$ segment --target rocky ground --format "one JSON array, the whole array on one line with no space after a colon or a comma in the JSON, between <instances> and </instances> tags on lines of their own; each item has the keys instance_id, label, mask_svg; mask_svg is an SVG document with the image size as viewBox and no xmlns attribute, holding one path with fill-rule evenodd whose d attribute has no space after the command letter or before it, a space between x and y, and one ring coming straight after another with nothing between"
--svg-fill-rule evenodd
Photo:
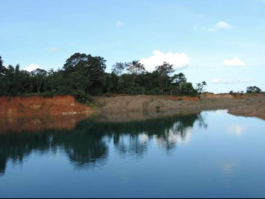
<instances>
[{"instance_id":1,"label":"rocky ground","mask_svg":"<svg viewBox=\"0 0 265 199\"><path fill-rule=\"evenodd\" d=\"M228 109L230 113L235 115L250 116L254 116L259 117L265 119L265 95L255 95L235 96L225 94L227 95L216 95L198 98L190 98L186 97L185 99L178 97L173 98L170 96L147 96L143 95L135 96L127 96L105 97L97 97L93 98L93 102L100 108L102 112L121 112L144 111L157 111L176 110L174 111L203 110Z\"/></svg>"},{"instance_id":2,"label":"rocky ground","mask_svg":"<svg viewBox=\"0 0 265 199\"><path fill-rule=\"evenodd\" d=\"M265 119L265 96L261 96L259 97L255 97L249 98L244 100L244 103L239 106L236 106L229 109L229 113L234 115L250 117L258 117L264 119Z\"/></svg>"}]
</instances>

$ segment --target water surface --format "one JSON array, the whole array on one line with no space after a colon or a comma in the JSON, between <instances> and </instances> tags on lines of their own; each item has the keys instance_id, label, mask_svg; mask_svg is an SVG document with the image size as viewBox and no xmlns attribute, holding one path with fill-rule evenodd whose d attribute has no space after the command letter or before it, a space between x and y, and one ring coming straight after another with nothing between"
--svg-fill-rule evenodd
<instances>
[{"instance_id":1,"label":"water surface","mask_svg":"<svg viewBox=\"0 0 265 199\"><path fill-rule=\"evenodd\" d=\"M207 111L200 113L167 116L162 118L152 117L128 117L108 116L89 119L77 123L75 127L66 129L29 131L25 130L14 132L14 128L7 133L7 128L0 129L0 197L265 197L265 121L257 118L236 117L228 114L225 110L218 111Z\"/></svg>"}]
</instances>

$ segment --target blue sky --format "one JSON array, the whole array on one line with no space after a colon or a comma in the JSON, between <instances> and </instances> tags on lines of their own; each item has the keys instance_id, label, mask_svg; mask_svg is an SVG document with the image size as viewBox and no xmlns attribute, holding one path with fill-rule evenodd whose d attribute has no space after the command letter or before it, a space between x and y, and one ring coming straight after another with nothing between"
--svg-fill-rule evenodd
<instances>
[{"instance_id":1,"label":"blue sky","mask_svg":"<svg viewBox=\"0 0 265 199\"><path fill-rule=\"evenodd\" d=\"M95 56L102 56L107 60L108 72L115 62L126 62L134 60L144 60L150 71L158 61L168 61L174 63L177 72L182 72L194 83L206 80L208 84L207 90L214 92L245 91L247 86L256 85L265 90L264 74L265 70L265 2L261 0L156 0L47 0L0 0L1 15L0 20L0 53L6 65L10 64L14 65L19 63L22 69L36 65L47 70L51 68L57 69L62 67L66 59L76 52L91 54Z\"/></svg>"}]
</instances>

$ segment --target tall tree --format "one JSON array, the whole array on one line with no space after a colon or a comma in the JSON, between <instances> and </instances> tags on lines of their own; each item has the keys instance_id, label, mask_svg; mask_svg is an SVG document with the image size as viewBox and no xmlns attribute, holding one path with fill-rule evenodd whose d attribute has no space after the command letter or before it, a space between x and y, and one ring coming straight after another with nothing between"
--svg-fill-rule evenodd
<instances>
[{"instance_id":1,"label":"tall tree","mask_svg":"<svg viewBox=\"0 0 265 199\"><path fill-rule=\"evenodd\" d=\"M201 83L197 83L196 85L196 89L198 93L198 94L202 94L204 91L205 93L204 88L206 85L207 87L207 83L204 81Z\"/></svg>"},{"instance_id":2,"label":"tall tree","mask_svg":"<svg viewBox=\"0 0 265 199\"><path fill-rule=\"evenodd\" d=\"M124 63L118 62L112 66L112 71L117 75L121 75L122 73L125 69L126 68L126 64Z\"/></svg>"},{"instance_id":3,"label":"tall tree","mask_svg":"<svg viewBox=\"0 0 265 199\"><path fill-rule=\"evenodd\" d=\"M134 89L135 85L135 83L137 75L141 74L146 71L144 65L139 62L141 61L133 61L129 63L126 63L126 68L128 72L132 75L132 89Z\"/></svg>"},{"instance_id":4,"label":"tall tree","mask_svg":"<svg viewBox=\"0 0 265 199\"><path fill-rule=\"evenodd\" d=\"M89 55L77 53L73 55L66 61L66 62L63 68L64 69L64 73L68 78L70 74L78 71L80 75L81 75L85 78L81 78L83 79L84 89L86 92L90 92L94 89L102 86L104 72L106 68L106 60L103 58L98 56L94 57L88 54Z\"/></svg>"},{"instance_id":5,"label":"tall tree","mask_svg":"<svg viewBox=\"0 0 265 199\"><path fill-rule=\"evenodd\" d=\"M187 80L184 74L182 73L178 73L180 74L176 74L172 77L172 81L174 89L173 94L177 95L181 95L182 93L182 85L187 82Z\"/></svg>"},{"instance_id":6,"label":"tall tree","mask_svg":"<svg viewBox=\"0 0 265 199\"><path fill-rule=\"evenodd\" d=\"M36 86L38 94L39 93L41 93L41 89L44 84L45 77L47 76L47 72L45 70L41 69L37 69L33 71L32 72L32 76L35 77Z\"/></svg>"},{"instance_id":7,"label":"tall tree","mask_svg":"<svg viewBox=\"0 0 265 199\"><path fill-rule=\"evenodd\" d=\"M158 66L157 65L156 70L159 74L159 80L160 90L163 91L164 91L164 89L168 87L168 82L169 78L168 78L170 74L174 72L173 65L170 64L166 62L164 62L163 65Z\"/></svg>"},{"instance_id":8,"label":"tall tree","mask_svg":"<svg viewBox=\"0 0 265 199\"><path fill-rule=\"evenodd\" d=\"M1 55L0 58L0 76L4 74L5 68L3 64L3 61Z\"/></svg>"}]
</instances>

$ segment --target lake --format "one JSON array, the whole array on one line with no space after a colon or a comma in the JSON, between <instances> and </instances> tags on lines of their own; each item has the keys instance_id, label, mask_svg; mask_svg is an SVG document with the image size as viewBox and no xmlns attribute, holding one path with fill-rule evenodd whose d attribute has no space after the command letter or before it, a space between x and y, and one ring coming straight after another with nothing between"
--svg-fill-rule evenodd
<instances>
[{"instance_id":1,"label":"lake","mask_svg":"<svg viewBox=\"0 0 265 199\"><path fill-rule=\"evenodd\" d=\"M226 110L204 111L200 113L195 113L165 116L161 118L157 117L125 117L117 115L95 117L78 122L72 129L61 129L30 131L14 131L0 130L0 197L265 197L265 121L257 118L236 117L228 114Z\"/></svg>"}]
</instances>

